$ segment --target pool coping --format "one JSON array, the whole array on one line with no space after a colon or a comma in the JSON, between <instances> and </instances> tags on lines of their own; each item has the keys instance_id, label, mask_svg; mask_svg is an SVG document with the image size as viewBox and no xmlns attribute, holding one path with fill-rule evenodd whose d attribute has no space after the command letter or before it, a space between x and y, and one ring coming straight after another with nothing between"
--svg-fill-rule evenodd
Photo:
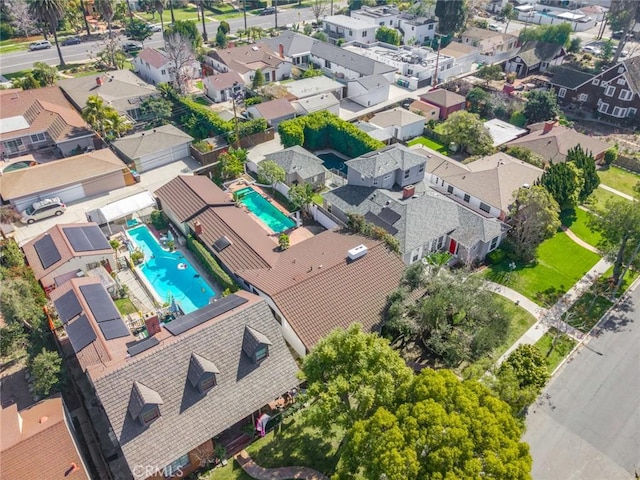
<instances>
[{"instance_id":1,"label":"pool coping","mask_svg":"<svg viewBox=\"0 0 640 480\"><path fill-rule=\"evenodd\" d=\"M287 233L294 229L299 228L298 222L291 215L295 212L290 212L278 203L273 196L268 194L259 186L253 184L231 191L235 199L235 194L239 191L250 188L260 195L263 198L271 205L288 219L294 222L294 225L281 231L277 232L272 229L244 204L238 200L234 200L239 207L241 208L253 218L258 221L259 225L268 232L270 237L278 237L282 234Z\"/></svg>"}]
</instances>

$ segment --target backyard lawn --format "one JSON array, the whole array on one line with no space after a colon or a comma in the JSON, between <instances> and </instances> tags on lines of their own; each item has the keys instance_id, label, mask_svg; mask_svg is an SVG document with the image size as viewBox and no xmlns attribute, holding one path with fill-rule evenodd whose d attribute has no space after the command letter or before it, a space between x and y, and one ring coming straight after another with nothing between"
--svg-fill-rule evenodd
<instances>
[{"instance_id":1,"label":"backyard lawn","mask_svg":"<svg viewBox=\"0 0 640 480\"><path fill-rule=\"evenodd\" d=\"M558 330L552 328L535 344L546 358L550 374L554 371L563 359L565 357L569 354L575 345L576 342L566 335L561 333L552 349L554 337Z\"/></svg>"},{"instance_id":2,"label":"backyard lawn","mask_svg":"<svg viewBox=\"0 0 640 480\"><path fill-rule=\"evenodd\" d=\"M590 210L604 210L606 205L606 201L613 200L617 201L625 198L605 190L602 188L597 188L592 194L589 198L590 204L586 205Z\"/></svg>"},{"instance_id":3,"label":"backyard lawn","mask_svg":"<svg viewBox=\"0 0 640 480\"><path fill-rule=\"evenodd\" d=\"M542 243L538 249L537 262L528 265L516 264L516 268L511 272L508 259L498 264L490 266L483 275L488 279L514 289L537 303L548 307L552 305L598 262L600 256L576 244L564 232L559 232L551 238Z\"/></svg>"},{"instance_id":4,"label":"backyard lawn","mask_svg":"<svg viewBox=\"0 0 640 480\"><path fill-rule=\"evenodd\" d=\"M609 168L598 170L598 176L600 177L601 183L627 194L634 195L633 187L640 181L640 175L624 170L615 166L610 166Z\"/></svg>"},{"instance_id":5,"label":"backyard lawn","mask_svg":"<svg viewBox=\"0 0 640 480\"><path fill-rule=\"evenodd\" d=\"M588 225L589 220L593 214L579 208L574 209L576 210L562 212L561 218L562 224L569 228L580 239L593 246L597 246L601 239L601 235L599 232L591 230Z\"/></svg>"},{"instance_id":6,"label":"backyard lawn","mask_svg":"<svg viewBox=\"0 0 640 480\"><path fill-rule=\"evenodd\" d=\"M442 154L447 155L448 153L447 147L440 143L426 137L418 137L408 142L409 147L418 144L423 145Z\"/></svg>"},{"instance_id":7,"label":"backyard lawn","mask_svg":"<svg viewBox=\"0 0 640 480\"><path fill-rule=\"evenodd\" d=\"M116 307L117 307L120 314L124 315L136 313L137 310L129 298L124 298L115 300Z\"/></svg>"}]
</instances>

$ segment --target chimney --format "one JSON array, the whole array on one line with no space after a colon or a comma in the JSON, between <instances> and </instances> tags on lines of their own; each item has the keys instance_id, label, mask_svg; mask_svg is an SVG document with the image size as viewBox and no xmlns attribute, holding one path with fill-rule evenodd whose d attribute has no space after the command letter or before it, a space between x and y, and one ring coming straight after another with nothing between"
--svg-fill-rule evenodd
<instances>
[{"instance_id":1,"label":"chimney","mask_svg":"<svg viewBox=\"0 0 640 480\"><path fill-rule=\"evenodd\" d=\"M159 321L158 315L152 312L148 312L144 314L145 327L146 326L149 336L153 336L161 331Z\"/></svg>"},{"instance_id":2,"label":"chimney","mask_svg":"<svg viewBox=\"0 0 640 480\"><path fill-rule=\"evenodd\" d=\"M284 46L283 44L279 44L279 55L282 59L286 58L284 56Z\"/></svg>"},{"instance_id":3,"label":"chimney","mask_svg":"<svg viewBox=\"0 0 640 480\"><path fill-rule=\"evenodd\" d=\"M403 188L402 200L407 199L413 196L415 192L415 186L413 185L408 185Z\"/></svg>"},{"instance_id":4,"label":"chimney","mask_svg":"<svg viewBox=\"0 0 640 480\"><path fill-rule=\"evenodd\" d=\"M102 86L103 84L103 80L101 76L97 76L99 77L96 77L96 83L98 86Z\"/></svg>"},{"instance_id":5,"label":"chimney","mask_svg":"<svg viewBox=\"0 0 640 480\"><path fill-rule=\"evenodd\" d=\"M201 223L197 220L194 223L194 230L196 235L198 236L202 235L203 231L203 228Z\"/></svg>"},{"instance_id":6,"label":"chimney","mask_svg":"<svg viewBox=\"0 0 640 480\"><path fill-rule=\"evenodd\" d=\"M550 120L544 123L543 134L545 134L551 131L555 124L555 120Z\"/></svg>"}]
</instances>

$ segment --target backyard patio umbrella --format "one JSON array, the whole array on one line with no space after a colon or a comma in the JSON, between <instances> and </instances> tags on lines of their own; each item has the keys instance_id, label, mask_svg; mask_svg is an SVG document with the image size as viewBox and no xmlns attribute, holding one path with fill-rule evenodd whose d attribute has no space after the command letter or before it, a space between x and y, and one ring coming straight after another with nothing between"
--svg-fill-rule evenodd
<instances>
[{"instance_id":1,"label":"backyard patio umbrella","mask_svg":"<svg viewBox=\"0 0 640 480\"><path fill-rule=\"evenodd\" d=\"M170 242L174 242L174 237L171 231L169 230L168 229L167 236L167 241Z\"/></svg>"}]
</instances>

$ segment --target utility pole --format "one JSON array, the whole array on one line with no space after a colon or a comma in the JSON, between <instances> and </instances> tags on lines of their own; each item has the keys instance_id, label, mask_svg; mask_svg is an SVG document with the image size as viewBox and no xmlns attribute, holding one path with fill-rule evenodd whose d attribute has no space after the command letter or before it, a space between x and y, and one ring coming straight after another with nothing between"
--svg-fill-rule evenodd
<instances>
[{"instance_id":1,"label":"utility pole","mask_svg":"<svg viewBox=\"0 0 640 480\"><path fill-rule=\"evenodd\" d=\"M232 90L232 99L234 119L235 123L236 142L236 150L241 148L240 142L239 129L239 120L237 114L237 104L243 100L244 96L244 92L240 89L241 90L236 90L240 84L238 82L234 82Z\"/></svg>"},{"instance_id":2,"label":"utility pole","mask_svg":"<svg viewBox=\"0 0 640 480\"><path fill-rule=\"evenodd\" d=\"M244 25L244 29L247 34L247 39L249 35L248 34L247 19L246 10L246 0L243 0L243 9Z\"/></svg>"},{"instance_id":3,"label":"utility pole","mask_svg":"<svg viewBox=\"0 0 640 480\"><path fill-rule=\"evenodd\" d=\"M434 87L435 88L438 82L438 77L439 59L440 55L441 37L446 36L441 34L435 33L435 35L437 39L437 54L435 67L434 74L432 82L432 87Z\"/></svg>"},{"instance_id":4,"label":"utility pole","mask_svg":"<svg viewBox=\"0 0 640 480\"><path fill-rule=\"evenodd\" d=\"M275 6L275 11L274 9L275 17L275 27L277 30L278 26L278 4L277 0L274 0Z\"/></svg>"}]
</instances>

